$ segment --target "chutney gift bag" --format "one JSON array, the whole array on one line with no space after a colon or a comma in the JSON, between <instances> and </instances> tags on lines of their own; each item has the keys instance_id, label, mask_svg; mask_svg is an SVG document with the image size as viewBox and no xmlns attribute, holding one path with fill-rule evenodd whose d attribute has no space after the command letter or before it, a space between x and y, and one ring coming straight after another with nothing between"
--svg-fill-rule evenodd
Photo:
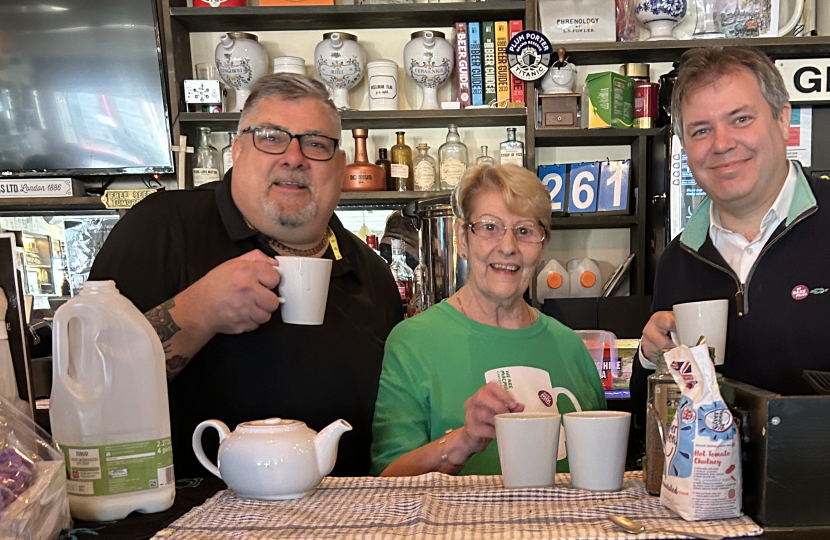
<instances>
[{"instance_id":1,"label":"chutney gift bag","mask_svg":"<svg viewBox=\"0 0 830 540\"><path fill-rule=\"evenodd\" d=\"M723 400L717 382L715 370L707 344L693 347L679 346L666 353L665 358L670 371L682 392L679 406L666 435L665 446L665 458L660 502L684 519L690 521L739 517L741 513L741 463L740 442L733 416Z\"/></svg>"}]
</instances>

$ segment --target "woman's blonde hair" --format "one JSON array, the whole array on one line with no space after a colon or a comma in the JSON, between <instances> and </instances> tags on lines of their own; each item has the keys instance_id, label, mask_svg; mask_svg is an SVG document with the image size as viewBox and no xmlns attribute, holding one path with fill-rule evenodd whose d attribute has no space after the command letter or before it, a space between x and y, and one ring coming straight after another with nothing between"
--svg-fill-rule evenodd
<instances>
[{"instance_id":1,"label":"woman's blonde hair","mask_svg":"<svg viewBox=\"0 0 830 540\"><path fill-rule=\"evenodd\" d=\"M512 213L533 218L545 229L547 239L550 234L550 219L551 211L549 193L537 176L524 168L514 165L478 165L467 170L455 188L452 195L452 207L456 217L469 221L473 208L474 200L480 191L493 187L502 193L506 206Z\"/></svg>"}]
</instances>

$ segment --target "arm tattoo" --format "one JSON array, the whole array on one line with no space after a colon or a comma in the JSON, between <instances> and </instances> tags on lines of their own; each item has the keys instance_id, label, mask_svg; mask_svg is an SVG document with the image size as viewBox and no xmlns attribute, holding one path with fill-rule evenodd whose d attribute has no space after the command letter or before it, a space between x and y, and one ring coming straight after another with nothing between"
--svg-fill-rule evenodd
<instances>
[{"instance_id":1,"label":"arm tattoo","mask_svg":"<svg viewBox=\"0 0 830 540\"><path fill-rule=\"evenodd\" d=\"M168 375L168 380L174 377L178 373L188 364L191 359L180 355L170 355L172 347L170 341L176 333L180 332L180 328L175 322L168 311L175 306L175 302L172 297L171 299L145 313L145 316L152 325L161 341L164 349L166 360L166 368Z\"/></svg>"},{"instance_id":2,"label":"arm tattoo","mask_svg":"<svg viewBox=\"0 0 830 540\"><path fill-rule=\"evenodd\" d=\"M169 341L180 329L171 316L169 310L176 305L172 297L171 299L145 313L145 316L154 328L163 344Z\"/></svg>"}]
</instances>

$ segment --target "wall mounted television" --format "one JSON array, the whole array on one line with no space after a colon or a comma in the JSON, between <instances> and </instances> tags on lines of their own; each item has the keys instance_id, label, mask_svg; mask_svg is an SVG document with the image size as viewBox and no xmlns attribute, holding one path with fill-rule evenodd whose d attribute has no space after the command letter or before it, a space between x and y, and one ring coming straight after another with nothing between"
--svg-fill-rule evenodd
<instances>
[{"instance_id":1,"label":"wall mounted television","mask_svg":"<svg viewBox=\"0 0 830 540\"><path fill-rule=\"evenodd\" d=\"M168 110L155 0L1 0L0 5L0 178L63 177L82 177L99 175L162 174L173 172Z\"/></svg>"}]
</instances>

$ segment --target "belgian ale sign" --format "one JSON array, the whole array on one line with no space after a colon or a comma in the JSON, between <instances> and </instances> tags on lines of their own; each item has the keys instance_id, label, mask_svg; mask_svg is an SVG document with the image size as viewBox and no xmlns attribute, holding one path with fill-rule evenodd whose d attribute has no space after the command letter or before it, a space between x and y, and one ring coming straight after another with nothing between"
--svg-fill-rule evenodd
<instances>
[{"instance_id":1,"label":"belgian ale sign","mask_svg":"<svg viewBox=\"0 0 830 540\"><path fill-rule=\"evenodd\" d=\"M830 59L812 58L810 59L778 60L774 63L781 73L788 91L791 102L830 102Z\"/></svg>"}]
</instances>

